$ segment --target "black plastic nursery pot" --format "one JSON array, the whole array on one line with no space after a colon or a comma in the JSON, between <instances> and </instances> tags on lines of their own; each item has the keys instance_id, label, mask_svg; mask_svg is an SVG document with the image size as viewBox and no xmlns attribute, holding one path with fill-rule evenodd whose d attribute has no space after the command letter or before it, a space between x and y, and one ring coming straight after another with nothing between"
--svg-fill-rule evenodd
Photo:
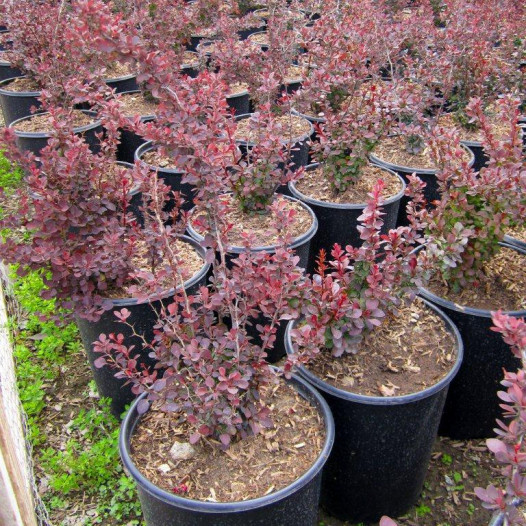
<instances>
[{"instance_id":1,"label":"black plastic nursery pot","mask_svg":"<svg viewBox=\"0 0 526 526\"><path fill-rule=\"evenodd\" d=\"M315 272L316 262L320 249L325 249L329 255L334 244L337 243L344 247L349 244L355 247L360 246L363 242L356 227L359 225L358 218L364 211L366 204L336 203L321 201L305 195L298 190L294 182L289 182L289 189L292 196L307 204L315 212L319 225L318 231L312 240L309 261L306 268L309 273ZM399 212L400 203L404 195L406 185L402 178L391 170L384 169L397 176L402 184L402 189L396 195L385 200L382 208L385 215L383 216L384 224L382 228L382 234L386 233L395 226ZM306 167L306 170L312 170L318 167L320 163L315 163Z\"/></svg>"},{"instance_id":2,"label":"black plastic nursery pot","mask_svg":"<svg viewBox=\"0 0 526 526\"><path fill-rule=\"evenodd\" d=\"M96 368L93 363L100 355L93 351L93 343L98 340L101 334L123 334L125 338L125 344L129 346L134 345L136 351L142 348L141 338L133 335L132 329L117 320L115 313L125 308L129 310L131 314L127 321L133 325L136 333L144 337L147 341L151 341L153 337L153 329L157 321L157 312L162 304L170 303L175 291L169 291L163 298L139 303L136 299L130 298L116 299L112 300L113 306L110 310L105 311L97 323L77 316L76 321L84 345L97 387L100 395L111 399L111 413L119 419L126 407L137 397L123 379L115 378L115 371L107 366ZM204 264L199 272L183 285L188 294L195 294L201 286L205 285L209 264ZM139 362L152 366L155 362L148 356L149 351L142 351ZM194 240L182 235L183 240L191 244L204 258L204 251Z\"/></svg>"},{"instance_id":3,"label":"black plastic nursery pot","mask_svg":"<svg viewBox=\"0 0 526 526\"><path fill-rule=\"evenodd\" d=\"M429 169L417 168L393 164L383 160L370 153L370 160L378 166L389 169L400 175L406 184L409 182L408 175L416 174L426 185L423 191L428 208L432 208L433 201L441 199L436 175L437 169ZM410 200L408 196L403 196L400 205L396 226L406 226L410 223L407 218L406 207ZM473 167L475 160L475 156L469 148L465 147L471 157L469 165Z\"/></svg>"},{"instance_id":4,"label":"black plastic nursery pot","mask_svg":"<svg viewBox=\"0 0 526 526\"><path fill-rule=\"evenodd\" d=\"M488 164L489 158L484 152L484 148L481 142L475 141L461 140L461 144L465 146L473 153L474 157L473 169L478 172L482 168Z\"/></svg>"},{"instance_id":5,"label":"black plastic nursery pot","mask_svg":"<svg viewBox=\"0 0 526 526\"><path fill-rule=\"evenodd\" d=\"M301 137L293 138L294 143L291 147L290 156L290 161L292 164L292 170L302 167L307 165L309 157L309 151L311 140L314 130L312 124L309 120L310 126L310 131ZM255 145L253 142L240 140L236 140L236 143L240 148L243 154L245 154L251 150ZM248 113L246 114L236 116L236 121L250 118L252 114ZM288 148L290 140L282 141L284 148Z\"/></svg>"},{"instance_id":6,"label":"black plastic nursery pot","mask_svg":"<svg viewBox=\"0 0 526 526\"><path fill-rule=\"evenodd\" d=\"M7 79L11 79L17 77L22 76L21 72L18 68L11 66L10 62L0 60L0 82Z\"/></svg>"},{"instance_id":7,"label":"black plastic nursery pot","mask_svg":"<svg viewBox=\"0 0 526 526\"><path fill-rule=\"evenodd\" d=\"M22 151L28 151L38 156L40 152L47 144L52 135L52 132L28 132L17 130L16 127L18 123L31 119L34 115L30 115L16 120L10 124L15 130L16 139L18 148ZM73 129L74 133L83 137L89 146L92 152L97 153L100 149L100 142L97 134L103 133L103 128L100 120L96 120L97 115L96 112L85 110L78 110L95 119L92 123L79 127Z\"/></svg>"},{"instance_id":8,"label":"black plastic nursery pot","mask_svg":"<svg viewBox=\"0 0 526 526\"><path fill-rule=\"evenodd\" d=\"M122 93L126 92L139 90L139 86L137 82L137 78L135 74L132 74L119 77L105 79L105 83L117 93Z\"/></svg>"},{"instance_id":9,"label":"black plastic nursery pot","mask_svg":"<svg viewBox=\"0 0 526 526\"><path fill-rule=\"evenodd\" d=\"M140 419L137 410L137 401L132 407L122 424L119 442L120 453L123 464L136 482L143 513L147 526L254 526L259 525L278 526L313 526L317 524L318 508L322 469L330 453L334 439L334 424L330 410L323 398L301 378L294 375L290 381L301 396L316 406L323 418L325 426L325 439L321 453L312 466L292 484L274 493L258 498L239 502L221 503L186 499L161 489L150 482L144 477L133 462L130 455L130 439Z\"/></svg>"},{"instance_id":10,"label":"black plastic nursery pot","mask_svg":"<svg viewBox=\"0 0 526 526\"><path fill-rule=\"evenodd\" d=\"M228 106L234 111L234 115L237 116L248 114L250 110L250 100L249 91L245 90L236 94L228 95L226 99Z\"/></svg>"},{"instance_id":11,"label":"black plastic nursery pot","mask_svg":"<svg viewBox=\"0 0 526 526\"><path fill-rule=\"evenodd\" d=\"M496 418L502 418L502 410L499 406L501 402L496 393L502 389L503 369L514 372L521 367L520 360L514 357L508 346L502 339L501 335L489 329L492 325L491 311L458 305L444 298L438 297L428 290L420 289L419 294L440 308L453 320L461 335L464 345L464 360L458 375L451 384L438 434L456 439L491 438L495 436ZM526 310L504 312L514 317L526 317ZM502 244L525 254L526 250L509 245ZM494 312L500 307L495 305Z\"/></svg>"},{"instance_id":12,"label":"black plastic nursery pot","mask_svg":"<svg viewBox=\"0 0 526 526\"><path fill-rule=\"evenodd\" d=\"M299 369L300 375L319 390L329 405L334 416L336 431L334 447L325 467L322 482L321 505L329 514L341 520L353 523L378 521L383 514L394 517L404 514L418 500L424 481L449 384L458 372L463 357L462 342L457 329L449 318L435 306L426 302L444 321L457 343L456 361L448 374L436 384L420 392L401 396L377 397L354 394L337 388L325 382L303 367ZM287 352L292 353L291 330L295 322L291 322L287 328L286 340Z\"/></svg>"},{"instance_id":13,"label":"black plastic nursery pot","mask_svg":"<svg viewBox=\"0 0 526 526\"><path fill-rule=\"evenodd\" d=\"M21 71L17 68L12 66L7 60L2 60L2 55L0 52L0 81L20 76L22 75ZM0 51L6 50L6 45L0 43ZM4 34L9 31L0 29L0 34Z\"/></svg>"},{"instance_id":14,"label":"black plastic nursery pot","mask_svg":"<svg viewBox=\"0 0 526 526\"><path fill-rule=\"evenodd\" d=\"M284 196L285 199L299 202L304 209L308 211L312 220L312 224L308 231L294 240L291 245L295 255L299 257L298 266L306 270L310 256L311 242L315 235L318 229L318 221L315 214L310 207L294 198L288 196ZM275 363L285 356L284 337L287 321L281 321L277 328L276 340L273 348L268 351L266 360L271 363ZM257 344L261 343L260 335L256 328L256 324L264 324L266 319L262 314L253 321L253 325L248 330L249 335ZM231 266L233 260L246 250L240 246L232 246L228 247L227 260L227 265ZM187 227L187 232L197 243L201 244L204 240L204 236L197 232L189 220ZM271 253L275 251L276 245L252 247L251 251L258 252L264 251Z\"/></svg>"},{"instance_id":15,"label":"black plastic nursery pot","mask_svg":"<svg viewBox=\"0 0 526 526\"><path fill-rule=\"evenodd\" d=\"M120 141L117 148L117 160L123 162L134 163L135 159L135 152L140 146L146 142L145 139L131 130L125 129L120 129ZM145 115L140 117L141 123L150 122L155 119L155 115ZM121 95L130 94L141 93L140 90L132 90L134 91L122 92Z\"/></svg>"},{"instance_id":16,"label":"black plastic nursery pot","mask_svg":"<svg viewBox=\"0 0 526 526\"><path fill-rule=\"evenodd\" d=\"M524 251L526 251L526 242L523 241L514 237L507 235L505 236L504 237L504 242L507 244L511 245L520 249Z\"/></svg>"},{"instance_id":17,"label":"black plastic nursery pot","mask_svg":"<svg viewBox=\"0 0 526 526\"><path fill-rule=\"evenodd\" d=\"M23 117L31 115L31 108L33 107L38 108L42 106L39 98L41 94L39 91L31 92L19 92L7 90L6 91L5 86L20 76L15 76L4 80L0 84L0 103L4 119L5 125L8 126L14 121Z\"/></svg>"},{"instance_id":18,"label":"black plastic nursery pot","mask_svg":"<svg viewBox=\"0 0 526 526\"><path fill-rule=\"evenodd\" d=\"M123 162L134 163L135 159L135 153L139 147L147 141L143 137L131 130L125 129L120 129L120 141L118 145L116 155L118 160ZM141 117L141 122L150 122L155 119L152 115L147 117Z\"/></svg>"},{"instance_id":19,"label":"black plastic nursery pot","mask_svg":"<svg viewBox=\"0 0 526 526\"><path fill-rule=\"evenodd\" d=\"M194 189L193 185L187 183L183 183L182 180L184 174L181 170L156 166L146 163L142 160L145 154L157 148L151 140L143 144L135 151L134 158L136 161L140 161L147 165L149 169L157 173L158 177L163 180L164 184L170 187L172 191L179 192L185 200L182 206L183 210L188 211L192 209L194 205L193 203ZM170 212L174 205L173 201L169 201L166 206L166 210Z\"/></svg>"}]
</instances>

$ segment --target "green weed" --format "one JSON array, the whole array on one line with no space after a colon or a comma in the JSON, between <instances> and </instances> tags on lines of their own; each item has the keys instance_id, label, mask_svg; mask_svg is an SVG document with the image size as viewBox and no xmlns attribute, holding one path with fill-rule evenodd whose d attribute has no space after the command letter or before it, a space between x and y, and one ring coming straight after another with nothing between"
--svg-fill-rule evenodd
<instances>
[{"instance_id":1,"label":"green weed","mask_svg":"<svg viewBox=\"0 0 526 526\"><path fill-rule=\"evenodd\" d=\"M15 332L14 349L18 385L23 407L28 416L28 437L32 445L42 447L37 452L38 462L49 478L49 490L43 497L50 510L66 508L69 496L74 497L79 491L97 502L96 516L83 518L84 526L112 523L132 525L141 525L141 510L133 481L124 474L118 454L118 422L111 414L107 400L100 400L95 408L81 411L68 425L69 439L62 450L44 447L46 439L44 423L41 414L46 406L46 387L56 380L66 367L70 356L81 351L82 347L75 324L56 324L45 319L46 315L57 314L54 301L41 299L39 294L44 286L42 276L33 271L20 278L13 269L12 276L14 293L25 314L23 322Z\"/></svg>"},{"instance_id":2,"label":"green weed","mask_svg":"<svg viewBox=\"0 0 526 526\"><path fill-rule=\"evenodd\" d=\"M451 456L448 454L444 453L441 457L441 461L444 465L449 466L451 465L453 460Z\"/></svg>"}]
</instances>

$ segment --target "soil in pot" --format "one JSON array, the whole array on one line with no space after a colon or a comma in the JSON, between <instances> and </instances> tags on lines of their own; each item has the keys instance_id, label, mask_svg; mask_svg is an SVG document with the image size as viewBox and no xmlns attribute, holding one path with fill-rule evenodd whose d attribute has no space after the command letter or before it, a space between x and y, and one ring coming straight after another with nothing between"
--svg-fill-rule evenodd
<instances>
[{"instance_id":1,"label":"soil in pot","mask_svg":"<svg viewBox=\"0 0 526 526\"><path fill-rule=\"evenodd\" d=\"M226 215L227 221L232 227L228 234L229 252L232 248L233 253L242 253L246 234L250 232L253 236L255 250L272 250L278 240L278 234L272 227L275 221L272 215L256 213L250 214L242 212L231 194L226 194L223 198L228 210ZM286 201L290 208L295 214L295 220L288 234L294 240L300 238L313 229L313 216L309 209L297 200L276 194L277 199ZM195 211L191 220L191 228L198 237L204 234L203 229L196 225L199 220L199 212Z\"/></svg>"},{"instance_id":2,"label":"soil in pot","mask_svg":"<svg viewBox=\"0 0 526 526\"><path fill-rule=\"evenodd\" d=\"M356 354L346 354L336 359L327 351L321 352L307 369L320 378L339 389L367 396L397 396L411 394L427 388L435 384L449 372L456 358L454 339L438 315L425 307L422 302L416 301L412 304L401 308L398 316L389 318L378 328L365 336L359 344Z\"/></svg>"},{"instance_id":3,"label":"soil in pot","mask_svg":"<svg viewBox=\"0 0 526 526\"><path fill-rule=\"evenodd\" d=\"M477 286L467 286L456 292L449 289L447 284L436 278L430 281L426 288L434 294L444 298L458 305L468 305L472 308L491 310L501 309L510 311L526 309L526 278L525 255L510 248L504 247L483 266L483 274L479 281Z\"/></svg>"},{"instance_id":4,"label":"soil in pot","mask_svg":"<svg viewBox=\"0 0 526 526\"><path fill-rule=\"evenodd\" d=\"M279 490L290 484L311 466L320 453L325 436L323 423L315 407L302 398L290 387L281 382L264 390L262 397L266 406L272 406L273 427L257 435L235 443L228 450L228 454L221 450L218 444L211 440L194 445L195 456L188 460L174 461L169 453L174 442L186 442L191 431L187 423L179 423L177 418L168 418L161 410L150 410L141 420L131 441L132 459L145 477L157 486L167 491L173 491L174 487L184 484L187 489L182 496L195 500L212 499L217 502L232 502L258 498ZM165 472L159 467L167 465L170 469Z\"/></svg>"},{"instance_id":5,"label":"soil in pot","mask_svg":"<svg viewBox=\"0 0 526 526\"><path fill-rule=\"evenodd\" d=\"M153 329L157 321L157 312L163 304L170 303L174 291L169 291L159 299L141 302L129 297L127 290L110 288L107 292L107 296L112 302L112 308L104 312L98 322L91 322L78 316L76 320L95 380L100 395L111 399L111 412L119 419L125 408L129 404L136 398L124 379L115 378L115 371L106 366L97 369L93 364L100 355L93 351L92 344L99 339L100 334L124 334L126 345L135 345L136 352L142 349L141 335L147 342L153 338ZM203 263L204 251L192 240L188 238L182 238L187 248L182 259L185 263L185 272L189 277L183 285L188 294L194 294L199 287L205 284L209 265ZM128 321L134 326L133 330L128 326L119 322L114 313L124 308L132 312ZM149 351L145 349L138 360L149 365L153 365L152 359L148 357ZM146 271L151 268L144 261Z\"/></svg>"},{"instance_id":6,"label":"soil in pot","mask_svg":"<svg viewBox=\"0 0 526 526\"><path fill-rule=\"evenodd\" d=\"M283 143L296 142L311 132L311 127L307 121L295 115L283 115L275 118L275 122L278 122L283 127ZM264 135L265 131L256 127L250 126L250 120L246 118L237 121L237 127L234 136L238 140L244 142L256 144L260 139L260 133Z\"/></svg>"},{"instance_id":7,"label":"soil in pot","mask_svg":"<svg viewBox=\"0 0 526 526\"><path fill-rule=\"evenodd\" d=\"M443 435L456 439L487 438L494 436L495 420L501 417L500 401L497 396L497 391L501 390L502 368L512 371L519 368L520 364L499 335L491 330L491 312L500 309L513 316L522 317L526 315L526 272L524 268L525 252L510 247L504 247L497 255L484 265L484 274L477 287L469 286L457 293L450 291L446 284L436 279L430 282L425 289L421 289L420 294L444 310L457 326L462 336L465 349L464 362L458 375L451 385L439 432Z\"/></svg>"},{"instance_id":8,"label":"soil in pot","mask_svg":"<svg viewBox=\"0 0 526 526\"><path fill-rule=\"evenodd\" d=\"M268 32L264 31L260 32L255 32L248 36L247 40L252 43L255 44L259 45L263 50L267 50L268 49L270 44Z\"/></svg>"},{"instance_id":9,"label":"soil in pot","mask_svg":"<svg viewBox=\"0 0 526 526\"><path fill-rule=\"evenodd\" d=\"M8 126L17 119L31 115L31 109L34 107L38 108L42 105L39 99L40 93L38 85L28 77L21 76L13 79L7 78L0 83L0 102L4 119L5 125Z\"/></svg>"},{"instance_id":10,"label":"soil in pot","mask_svg":"<svg viewBox=\"0 0 526 526\"><path fill-rule=\"evenodd\" d=\"M323 473L321 506L331 515L351 523L377 521L382 515L399 516L406 512L417 500L423 484L449 383L458 370L462 356L462 347L460 337L450 320L434 307L422 301L402 308L400 317L386 320L383 326L363 338L357 354L333 359L323 350L308 367L299 369L302 376L320 390L332 409L335 420L336 434L334 449ZM287 333L287 353L291 350L290 324Z\"/></svg>"},{"instance_id":11,"label":"soil in pot","mask_svg":"<svg viewBox=\"0 0 526 526\"><path fill-rule=\"evenodd\" d=\"M28 92L35 93L40 92L40 88L38 84L32 79L23 75L22 77L17 77L2 85L1 89L5 91L9 91L15 93Z\"/></svg>"},{"instance_id":12,"label":"soil in pot","mask_svg":"<svg viewBox=\"0 0 526 526\"><path fill-rule=\"evenodd\" d=\"M16 131L30 133L42 133L49 132L53 129L51 123L52 121L50 113L35 113L31 118L20 121L13 126ZM72 112L70 121L74 128L80 128L93 123L94 121L93 117L80 111Z\"/></svg>"},{"instance_id":13,"label":"soil in pot","mask_svg":"<svg viewBox=\"0 0 526 526\"><path fill-rule=\"evenodd\" d=\"M132 91L119 94L118 96L118 100L121 106L121 110L124 115L131 118L138 116L144 117L149 116L154 116L159 105L153 97L147 97L140 91Z\"/></svg>"},{"instance_id":14,"label":"soil in pot","mask_svg":"<svg viewBox=\"0 0 526 526\"><path fill-rule=\"evenodd\" d=\"M371 161L380 166L388 168L398 173L407 185L408 181L407 176L414 173L426 183L424 194L428 207L432 208L433 201L440 199L438 184L436 177L437 167L434 162L430 148L426 145L419 153L411 153L407 150L405 138L399 135L394 135L382 139L376 146L373 154L370 155ZM398 215L397 226L406 226L409 224L406 212L406 207L409 201L408 197L404 196L401 202ZM465 152L465 161L472 165L474 161L474 155L466 149Z\"/></svg>"},{"instance_id":15,"label":"soil in pot","mask_svg":"<svg viewBox=\"0 0 526 526\"><path fill-rule=\"evenodd\" d=\"M291 144L290 158L293 168L296 167L306 166L308 160L310 139L313 132L312 124L306 119L298 115L292 114L284 114L286 115L276 116L274 120L282 126L283 134L282 142L286 148ZM264 135L265 131L262 127L250 125L250 114L241 115L236 118L237 126L234 136L243 152L247 152L252 147L260 141L260 137Z\"/></svg>"},{"instance_id":16,"label":"soil in pot","mask_svg":"<svg viewBox=\"0 0 526 526\"><path fill-rule=\"evenodd\" d=\"M301 379L293 376L286 384L281 381L262 390L262 399L272 410L273 427L265 429L258 436L251 436L231 445L227 451L220 451L216 444L209 440L195 446L190 459L174 461L169 452L174 442L187 442L188 431L184 425L154 410L150 411L136 424L138 417L134 407L124 424L120 440L120 449L123 462L137 482L144 515L148 526L254 526L258 524L286 524L290 526L314 526L317 522L321 469L330 451L334 437L334 426L327 405L316 391Z\"/></svg>"},{"instance_id":17,"label":"soil in pot","mask_svg":"<svg viewBox=\"0 0 526 526\"><path fill-rule=\"evenodd\" d=\"M386 185L383 192L383 196L385 200L383 211L387 214L383 217L384 225L381 232L385 233L396 225L398 210L405 186L400 176L391 171L372 165L367 165L363 167L361 176L356 183L343 192L336 193L332 190L329 179L325 176L322 165L314 164L308 166L300 180L289 184L291 194L309 205L314 211L319 223L319 228L311 244L311 249L307 271L311 273L316 270L316 262L320 249L325 249L329 255L334 244L359 246L363 243L357 230L358 218L365 208L368 196L379 179L383 180Z\"/></svg>"}]
</instances>

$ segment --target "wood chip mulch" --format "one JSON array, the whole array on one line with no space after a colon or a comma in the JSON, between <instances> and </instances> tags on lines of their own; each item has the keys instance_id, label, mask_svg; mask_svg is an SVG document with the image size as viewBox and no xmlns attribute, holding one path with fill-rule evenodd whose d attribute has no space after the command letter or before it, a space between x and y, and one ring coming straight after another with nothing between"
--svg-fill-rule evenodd
<instances>
[{"instance_id":1,"label":"wood chip mulch","mask_svg":"<svg viewBox=\"0 0 526 526\"><path fill-rule=\"evenodd\" d=\"M187 426L167 417L164 413L150 410L139 424L131 441L133 461L147 478L158 486L170 492L184 484L187 489L183 496L190 498L214 502L241 501L264 496L283 488L290 484L310 468L322 450L325 434L323 421L316 408L302 398L290 387L281 382L268 388L262 397L266 405L271 408L274 426L255 436L249 437L232 445L225 451L221 450L218 444L211 441L201 441L195 445L196 455L192 459L172 461L169 451L175 441L187 442L189 431Z\"/></svg>"}]
</instances>

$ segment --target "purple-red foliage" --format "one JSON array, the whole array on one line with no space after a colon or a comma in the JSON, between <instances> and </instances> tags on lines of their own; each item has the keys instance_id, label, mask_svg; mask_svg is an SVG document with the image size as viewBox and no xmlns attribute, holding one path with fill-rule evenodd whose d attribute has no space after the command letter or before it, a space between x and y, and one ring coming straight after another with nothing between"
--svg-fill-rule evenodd
<instances>
[{"instance_id":1,"label":"purple-red foliage","mask_svg":"<svg viewBox=\"0 0 526 526\"><path fill-rule=\"evenodd\" d=\"M218 255L213 261L213 276L209 287L202 287L196 296L189 297L182 293L176 294L173 303L161 312L154 342L144 342L144 346L158 362L153 369L137 368L136 349L127 347L120 334L102 335L93 348L103 355L95 361L98 367L108 364L118 370L116 377L129 379L136 394L146 392L148 396L139 407L140 412L146 411L152 402L159 402L161 410L181 415L190 426L189 440L193 443L203 437L212 437L227 447L233 439L242 438L271 425L271 412L261 399L261 388L277 379L270 365L265 361L266 353L274 344L278 322L298 317L300 301L307 284L302 271L297 265L298 259L287 245L287 240L282 238L275 252L251 251L248 245L242 254L227 265L227 226L224 231L216 230L207 236L207 242ZM294 215L277 201L273 206L277 218L276 229L285 229L294 219ZM252 342L250 328L261 313L266 321L257 324L256 329L262 339L260 343ZM117 316L125 324L130 312L123 309Z\"/></svg>"},{"instance_id":2,"label":"purple-red foliage","mask_svg":"<svg viewBox=\"0 0 526 526\"><path fill-rule=\"evenodd\" d=\"M383 235L379 233L383 224L381 207L383 182L379 181L371 194L371 198L360 218L361 224L358 228L363 243L358 249L348 245L344 250L336 243L331 253L332 258L328 261L323 251L318 261L318 273L312 277L311 293L304 302L304 322L293 331L295 349L301 348L296 359L307 362L323 349L330 349L333 356L337 357L345 353L356 353L363 334L380 325L387 314L396 313L398 307L407 299L412 297L420 283L421 270L416 255L412 252L418 240L417 230L409 227L400 227Z\"/></svg>"},{"instance_id":3,"label":"purple-red foliage","mask_svg":"<svg viewBox=\"0 0 526 526\"><path fill-rule=\"evenodd\" d=\"M475 493L482 501L485 508L494 511L493 519L503 519L502 524L522 525L526 523L523 514L517 508L526 496L526 446L525 442L526 428L526 324L523 319L508 316L500 312L492 313L493 326L492 330L501 333L505 342L510 345L512 353L521 361L521 368L515 373L504 371L504 379L501 383L507 389L498 393L499 398L504 402L501 406L505 420L496 420L499 427L494 430L499 438L487 439L487 447L494 455L497 462L502 465L501 473L506 479L506 487L497 487L491 483L486 489L475 487Z\"/></svg>"}]
</instances>

